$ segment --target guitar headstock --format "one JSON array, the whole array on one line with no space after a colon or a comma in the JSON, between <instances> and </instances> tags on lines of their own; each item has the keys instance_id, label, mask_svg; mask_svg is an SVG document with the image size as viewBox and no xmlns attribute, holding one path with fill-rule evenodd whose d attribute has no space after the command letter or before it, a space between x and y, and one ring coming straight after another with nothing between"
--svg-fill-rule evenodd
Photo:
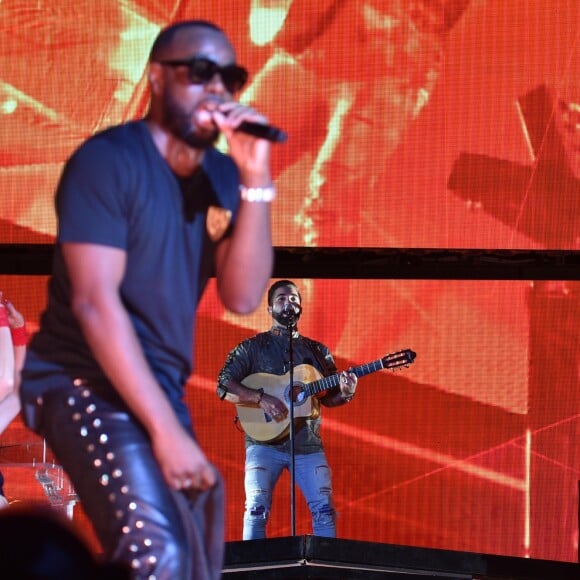
<instances>
[{"instance_id":1,"label":"guitar headstock","mask_svg":"<svg viewBox=\"0 0 580 580\"><path fill-rule=\"evenodd\" d=\"M384 368L390 369L403 366L407 366L413 363L416 357L416 353L410 349L406 349L397 352L386 355L381 360Z\"/></svg>"}]
</instances>

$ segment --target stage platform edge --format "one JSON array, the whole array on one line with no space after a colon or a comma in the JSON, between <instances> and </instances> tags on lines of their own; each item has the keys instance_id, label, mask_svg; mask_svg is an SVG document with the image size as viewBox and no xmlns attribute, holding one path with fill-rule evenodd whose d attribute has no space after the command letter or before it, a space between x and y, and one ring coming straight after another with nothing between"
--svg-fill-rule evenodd
<instances>
[{"instance_id":1,"label":"stage platform edge","mask_svg":"<svg viewBox=\"0 0 580 580\"><path fill-rule=\"evenodd\" d=\"M572 563L443 550L319 537L307 535L248 541L228 542L226 546L223 580L255 579L348 580L424 580L431 577L440 580L580 580L580 564Z\"/></svg>"}]
</instances>

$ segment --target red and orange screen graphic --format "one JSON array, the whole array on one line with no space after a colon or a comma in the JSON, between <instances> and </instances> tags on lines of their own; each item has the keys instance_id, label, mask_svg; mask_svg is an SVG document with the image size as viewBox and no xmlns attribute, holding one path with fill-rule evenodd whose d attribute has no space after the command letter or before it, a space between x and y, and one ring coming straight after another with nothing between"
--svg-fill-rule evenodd
<instances>
[{"instance_id":1,"label":"red and orange screen graphic","mask_svg":"<svg viewBox=\"0 0 580 580\"><path fill-rule=\"evenodd\" d=\"M0 3L1 32L0 65L0 244L51 244L55 237L54 191L65 160L84 139L105 127L142 116L147 110L147 57L153 40L161 27L182 18L208 18L226 30L251 76L240 97L289 134L288 142L273 146L273 172L279 196L273 206L274 241L277 246L391 248L577 250L580 246L580 53L577 26L580 4L574 0L367 0L233 0L229 3L204 0L52 0L48 2L5 0ZM388 280L388 272L379 280L297 279L304 299L300 331L329 345L340 368L363 364L408 347L417 352L416 361L404 370L378 372L360 379L356 399L347 406L323 411L323 438L333 471L339 537L369 541L570 561L577 560L578 482L580 478L578 356L579 284L564 281ZM187 394L199 439L227 480L227 540L241 540L244 446L233 408L215 395L216 376L228 352L238 341L270 326L265 302L255 314L241 319L222 309L211 284L202 303L196 331L196 365ZM9 499L49 501L63 508L82 527L88 527L70 486L47 450L18 421L1 437L0 462ZM45 302L45 277L0 276L0 289L23 311L33 332ZM289 480L284 478L277 489L269 529L270 537L290 535ZM310 534L309 513L297 495L297 533Z\"/></svg>"}]
</instances>

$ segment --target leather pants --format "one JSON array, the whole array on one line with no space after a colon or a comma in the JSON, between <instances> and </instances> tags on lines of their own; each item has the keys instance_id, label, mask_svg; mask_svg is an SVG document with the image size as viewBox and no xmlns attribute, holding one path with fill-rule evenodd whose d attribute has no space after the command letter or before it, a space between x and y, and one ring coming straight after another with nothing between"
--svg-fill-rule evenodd
<instances>
[{"instance_id":1,"label":"leather pants","mask_svg":"<svg viewBox=\"0 0 580 580\"><path fill-rule=\"evenodd\" d=\"M216 472L218 483L208 491L174 491L166 483L153 453L146 433L133 417L95 395L83 381L76 379L75 384L46 393L36 403L35 416L36 430L43 436L68 475L94 528L107 560L128 567L131 578L154 580L207 580L220 578L224 547L224 496L221 476Z\"/></svg>"}]
</instances>

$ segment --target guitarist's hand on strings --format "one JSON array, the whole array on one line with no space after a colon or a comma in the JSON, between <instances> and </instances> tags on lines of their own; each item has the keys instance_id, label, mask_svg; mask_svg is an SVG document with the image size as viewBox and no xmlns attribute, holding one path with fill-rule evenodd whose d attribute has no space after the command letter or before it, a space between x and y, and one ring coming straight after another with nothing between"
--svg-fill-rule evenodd
<instances>
[{"instance_id":1,"label":"guitarist's hand on strings","mask_svg":"<svg viewBox=\"0 0 580 580\"><path fill-rule=\"evenodd\" d=\"M249 388L235 380L231 380L226 383L220 385L221 393L221 398L236 404L247 405L254 407L258 407L267 415L271 417L277 422L284 421L288 415L289 411L284 402L278 398L265 392L263 388Z\"/></svg>"},{"instance_id":2,"label":"guitarist's hand on strings","mask_svg":"<svg viewBox=\"0 0 580 580\"><path fill-rule=\"evenodd\" d=\"M277 422L283 421L287 417L288 409L284 403L278 398L265 393L264 392L258 404L263 411L270 416Z\"/></svg>"}]
</instances>

